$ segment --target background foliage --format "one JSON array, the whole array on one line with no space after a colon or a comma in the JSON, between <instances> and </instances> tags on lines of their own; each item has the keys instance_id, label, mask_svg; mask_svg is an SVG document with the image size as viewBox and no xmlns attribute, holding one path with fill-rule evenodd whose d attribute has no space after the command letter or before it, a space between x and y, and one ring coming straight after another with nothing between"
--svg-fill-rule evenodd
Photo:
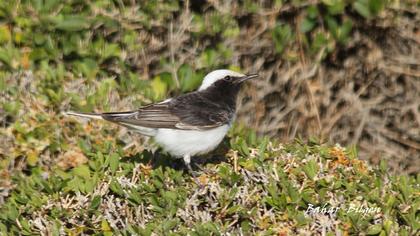
<instances>
[{"instance_id":1,"label":"background foliage","mask_svg":"<svg viewBox=\"0 0 420 236\"><path fill-rule=\"evenodd\" d=\"M418 231L418 185L420 129L419 6L416 1L383 1L379 0L265 1L91 1L22 0L18 1L0 1L0 142L1 168L0 191L1 215L0 226L3 232L91 233L96 232L150 232L158 225L155 233L171 230L180 234L189 230L202 231L242 232L249 230L273 233L337 232L381 234L412 234ZM233 160L206 165L210 173L203 173L202 180L208 185L198 189L183 170L168 168L170 162L167 156L151 158L152 154L142 149L157 149L142 138L127 134L126 130L98 122L84 123L63 116L62 111L109 111L119 109L130 109L196 89L205 73L218 68L228 68L245 72L258 72L262 77L243 91L238 120L255 129L259 135L268 135L278 140L289 141L299 137L319 137L321 143L327 141L358 145L361 157L379 165L381 159L390 159L389 168L394 171L410 173L411 177L388 176L384 162L380 169L365 167L352 152L343 149L342 155L329 145L294 143L287 147L279 147L266 140L256 140L255 135L236 127L230 136L235 137L223 145ZM345 214L326 219L303 218L302 213L309 203L348 206L352 201L369 206L381 206L381 215L367 218ZM332 173L322 166L331 167L329 162L336 163L344 172ZM292 164L292 172L285 176L283 170ZM241 199L248 194L255 195L255 199Z\"/></svg>"}]
</instances>

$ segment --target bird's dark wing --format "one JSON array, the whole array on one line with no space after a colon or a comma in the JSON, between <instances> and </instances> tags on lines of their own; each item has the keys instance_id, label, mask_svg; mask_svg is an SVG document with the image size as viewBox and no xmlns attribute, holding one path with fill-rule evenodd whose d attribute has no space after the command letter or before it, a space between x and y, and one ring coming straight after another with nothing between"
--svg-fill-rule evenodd
<instances>
[{"instance_id":1,"label":"bird's dark wing","mask_svg":"<svg viewBox=\"0 0 420 236\"><path fill-rule=\"evenodd\" d=\"M216 102L210 100L207 96L203 96L200 92L194 92L179 97L172 101L169 107L170 112L180 119L180 122L176 124L176 127L180 129L195 129L202 130L214 128L229 123L234 114L234 107L230 107L224 103Z\"/></svg>"},{"instance_id":2,"label":"bird's dark wing","mask_svg":"<svg viewBox=\"0 0 420 236\"><path fill-rule=\"evenodd\" d=\"M123 112L102 113L102 117L106 120L128 126L135 125L150 128L167 128L187 130L204 130L214 128L228 123L234 114L226 107L221 104L215 103L195 92L194 92L169 100L170 101L150 105L143 107L135 111Z\"/></svg>"},{"instance_id":3,"label":"bird's dark wing","mask_svg":"<svg viewBox=\"0 0 420 236\"><path fill-rule=\"evenodd\" d=\"M123 112L110 112L101 114L104 119L113 122L118 123L122 125L129 126L138 126L150 128L175 128L175 125L180 122L179 118L170 113L168 108L169 104L170 103L164 102L162 103L152 104L141 108L137 110L133 111Z\"/></svg>"}]
</instances>

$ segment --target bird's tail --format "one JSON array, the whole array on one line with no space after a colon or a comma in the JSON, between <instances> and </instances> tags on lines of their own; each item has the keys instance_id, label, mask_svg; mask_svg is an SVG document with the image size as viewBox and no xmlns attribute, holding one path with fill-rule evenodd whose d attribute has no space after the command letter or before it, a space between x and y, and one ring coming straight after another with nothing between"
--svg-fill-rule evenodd
<instances>
[{"instance_id":1,"label":"bird's tail","mask_svg":"<svg viewBox=\"0 0 420 236\"><path fill-rule=\"evenodd\" d=\"M86 113L76 112L68 111L70 112L66 112L65 115L68 115L81 117L93 119L105 120L104 119L102 114L94 113Z\"/></svg>"},{"instance_id":2,"label":"bird's tail","mask_svg":"<svg viewBox=\"0 0 420 236\"><path fill-rule=\"evenodd\" d=\"M148 136L155 136L157 131L155 128L150 128L137 125L133 124L128 123L130 122L125 122L121 119L127 116L129 116L136 112L132 111L126 112L117 112L95 113L88 113L74 112L70 111L63 114L73 116L75 116L93 119L103 120L110 121L117 124L124 126L134 131L142 134Z\"/></svg>"}]
</instances>

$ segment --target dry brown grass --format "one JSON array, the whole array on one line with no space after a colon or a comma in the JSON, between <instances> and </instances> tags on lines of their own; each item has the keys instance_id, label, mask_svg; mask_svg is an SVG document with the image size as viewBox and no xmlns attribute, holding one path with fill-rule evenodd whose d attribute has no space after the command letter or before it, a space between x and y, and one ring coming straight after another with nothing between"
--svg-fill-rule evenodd
<instances>
[{"instance_id":1,"label":"dry brown grass","mask_svg":"<svg viewBox=\"0 0 420 236\"><path fill-rule=\"evenodd\" d=\"M250 71L258 71L263 79L256 81L246 94L252 98L244 101L239 116L241 120L253 126L259 133L277 137L285 141L300 137L320 137L325 141L341 143L347 145L357 145L360 149L361 157L377 164L381 158L388 159L393 170L398 172L418 173L420 169L420 35L418 27L420 23L419 9L386 11L387 18L398 13L396 20L392 22L386 18L367 24L356 25L352 38L348 45L337 50L322 63L304 56L294 63L287 62L277 59L272 53L271 45L262 39L263 30L267 22L263 17L252 20L254 24L248 30L241 30L244 34L241 42L235 44L235 58L241 58L241 64Z\"/></svg>"}]
</instances>

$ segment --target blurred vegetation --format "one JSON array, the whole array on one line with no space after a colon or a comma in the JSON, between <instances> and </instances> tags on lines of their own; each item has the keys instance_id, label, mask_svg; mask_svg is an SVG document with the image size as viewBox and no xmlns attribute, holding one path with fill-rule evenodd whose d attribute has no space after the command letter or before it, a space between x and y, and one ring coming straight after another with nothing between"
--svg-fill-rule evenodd
<instances>
[{"instance_id":1,"label":"blurred vegetation","mask_svg":"<svg viewBox=\"0 0 420 236\"><path fill-rule=\"evenodd\" d=\"M246 72L256 72L235 58L235 51L229 42L241 42L242 28L252 23L253 15L266 16L267 26L260 40L266 42L275 53L266 57L269 62L280 60L290 63L309 60L320 62L329 61L339 48L351 41L354 25L375 21L388 6L399 5L399 1L363 0L281 1L238 1L229 8L222 1L210 4L205 1L102 1L14 0L0 2L0 142L5 144L0 147L0 231L12 234L50 233L55 235L88 233L159 234L170 231L181 234L188 233L253 232L297 234L323 231L319 227L327 222L334 224L324 229L333 235L339 232L353 234L365 232L371 235L412 235L419 231L419 176L393 176L388 174L385 162L373 169L358 159L354 151L319 144L298 142L283 147L237 128L229 135L233 138L225 143L231 156L227 163L208 164L200 179L205 183L205 188L198 188L187 173L170 167L169 157L144 151L154 145L135 143L124 131L100 122L82 123L62 116L62 111L105 111L133 108L196 89L207 72L221 67ZM309 203L316 205L326 203L348 207L350 203L381 207L381 215L365 217L342 212L327 220L302 216ZM416 6L416 1L406 1L407 5ZM299 11L299 21L294 20Z\"/></svg>"},{"instance_id":2,"label":"blurred vegetation","mask_svg":"<svg viewBox=\"0 0 420 236\"><path fill-rule=\"evenodd\" d=\"M225 67L240 69L237 65L226 64L233 52L218 41L239 39L239 25L244 23L249 15L257 12L261 6L256 2L244 1L237 4L242 16L238 17L222 11L206 10L204 15L198 3L193 2L189 28L190 34L189 43L208 41L206 47L202 49L197 62L185 62L173 71L174 63L171 59L171 55L159 55L158 52L171 44L168 40L178 40L169 36L171 22L185 7L185 1L147 1L134 5L129 1L84 1L32 0L30 1L2 1L0 7L0 33L1 89L14 98L12 103L3 101L3 108L8 116L15 118L20 107L19 92L8 86L7 78L14 73L31 70L37 82L37 86L49 105L56 108L70 96L70 102L74 109L86 111L101 107L109 89L117 89L121 97L140 91L151 100L161 99L171 92L178 93L193 90L198 86L204 74L213 69ZM347 41L353 25L352 15L359 15L369 19L379 14L388 1L376 0L358 0L354 1L334 0L326 0L312 4L305 1L282 1L276 0L267 9L280 9L284 4L291 8L298 8L307 13L298 25L279 19L271 30L273 46L280 57L289 60L297 60L300 52L295 50L284 50L299 39L306 53L314 56L320 53L322 58L335 49L336 45ZM64 90L63 81L84 77L87 86L99 80L99 88L89 98L80 97L77 92L72 93ZM140 64L139 57L149 56L144 50L154 51L153 46L157 47L155 54L148 64ZM148 70L153 70L152 79L149 78ZM174 81L174 72L180 81Z\"/></svg>"}]
</instances>

